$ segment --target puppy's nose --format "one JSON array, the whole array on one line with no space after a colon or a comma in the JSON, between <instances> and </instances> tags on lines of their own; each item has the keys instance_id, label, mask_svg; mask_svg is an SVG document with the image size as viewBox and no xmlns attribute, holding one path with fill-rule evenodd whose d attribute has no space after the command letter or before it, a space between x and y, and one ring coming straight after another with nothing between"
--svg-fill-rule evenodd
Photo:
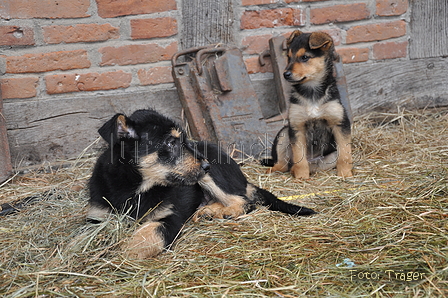
<instances>
[{"instance_id":1,"label":"puppy's nose","mask_svg":"<svg viewBox=\"0 0 448 298\"><path fill-rule=\"evenodd\" d=\"M283 75L286 80L291 79L292 75L293 74L289 71L285 71Z\"/></svg>"},{"instance_id":2,"label":"puppy's nose","mask_svg":"<svg viewBox=\"0 0 448 298\"><path fill-rule=\"evenodd\" d=\"M203 160L201 163L201 168L207 173L208 173L210 169L210 165L207 161Z\"/></svg>"}]
</instances>

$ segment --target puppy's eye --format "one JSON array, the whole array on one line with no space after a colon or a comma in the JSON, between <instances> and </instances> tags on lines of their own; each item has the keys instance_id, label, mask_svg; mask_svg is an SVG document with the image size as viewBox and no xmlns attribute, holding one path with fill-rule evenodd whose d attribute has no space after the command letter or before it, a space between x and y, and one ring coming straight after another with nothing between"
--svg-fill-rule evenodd
<instances>
[{"instance_id":1,"label":"puppy's eye","mask_svg":"<svg viewBox=\"0 0 448 298\"><path fill-rule=\"evenodd\" d=\"M170 140L167 144L168 147L172 148L176 146L176 139L171 139L173 140Z\"/></svg>"},{"instance_id":2,"label":"puppy's eye","mask_svg":"<svg viewBox=\"0 0 448 298\"><path fill-rule=\"evenodd\" d=\"M171 138L166 139L164 143L165 143L165 145L169 148L173 148L175 147L177 143L177 139L173 137L169 137Z\"/></svg>"},{"instance_id":3,"label":"puppy's eye","mask_svg":"<svg viewBox=\"0 0 448 298\"><path fill-rule=\"evenodd\" d=\"M306 62L311 58L309 56L305 55L304 55L300 57L300 61L302 62Z\"/></svg>"}]
</instances>

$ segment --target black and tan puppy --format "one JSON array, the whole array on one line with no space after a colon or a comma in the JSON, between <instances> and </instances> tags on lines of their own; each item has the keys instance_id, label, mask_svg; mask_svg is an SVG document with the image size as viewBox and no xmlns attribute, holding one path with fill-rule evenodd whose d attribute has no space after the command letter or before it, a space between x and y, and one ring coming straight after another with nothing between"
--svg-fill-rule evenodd
<instances>
[{"instance_id":1,"label":"black and tan puppy","mask_svg":"<svg viewBox=\"0 0 448 298\"><path fill-rule=\"evenodd\" d=\"M101 137L109 143L108 149L98 158L89 183L90 193L90 209L88 215L89 221L102 220L110 211L126 212L135 219L140 219L143 224L133 235L125 248L128 255L134 258L143 258L156 255L173 242L185 222L193 215L204 200L204 194L196 182L205 175L209 168L207 161L192 148L186 141L182 130L174 122L152 110L140 110L135 112L129 118L122 114L118 114L104 124L99 130Z\"/></svg>"},{"instance_id":2,"label":"black and tan puppy","mask_svg":"<svg viewBox=\"0 0 448 298\"><path fill-rule=\"evenodd\" d=\"M336 56L332 38L327 34L323 32L304 33L296 29L287 40L287 51L288 63L283 76L292 86L289 113L289 124L277 134L272 149L272 160L266 160L262 163L272 167L269 172L280 171L284 172L290 170L294 178L308 179L311 173L321 170L329 169L336 166L338 175L344 177L352 177L351 136L351 127L347 112L341 103L340 96L333 73L333 62Z\"/></svg>"},{"instance_id":3,"label":"black and tan puppy","mask_svg":"<svg viewBox=\"0 0 448 298\"><path fill-rule=\"evenodd\" d=\"M131 257L144 258L156 255L172 243L185 222L194 214L196 219L202 216L217 218L236 217L250 211L258 204L269 206L270 209L296 215L310 215L316 213L312 210L284 202L269 192L249 183L236 163L217 145L187 140L184 132L178 124L153 110L138 110L128 117L122 114L117 114L99 129L99 133L108 142L109 147L98 159L89 183L90 191L90 208L87 219L100 221L112 211L127 212L135 219L140 219L143 224L127 243L126 252Z\"/></svg>"}]
</instances>

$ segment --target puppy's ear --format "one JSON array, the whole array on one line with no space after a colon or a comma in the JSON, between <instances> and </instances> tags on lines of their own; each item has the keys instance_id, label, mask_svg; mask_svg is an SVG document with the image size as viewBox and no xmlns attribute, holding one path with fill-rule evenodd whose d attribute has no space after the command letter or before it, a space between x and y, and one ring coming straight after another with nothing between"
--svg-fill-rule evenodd
<instances>
[{"instance_id":1,"label":"puppy's ear","mask_svg":"<svg viewBox=\"0 0 448 298\"><path fill-rule=\"evenodd\" d=\"M296 31L293 31L289 37L286 42L287 47L289 47L292 42L294 38L302 34L303 32L299 30L294 30Z\"/></svg>"},{"instance_id":2,"label":"puppy's ear","mask_svg":"<svg viewBox=\"0 0 448 298\"><path fill-rule=\"evenodd\" d=\"M121 139L134 139L138 137L133 127L133 123L129 118L122 114L116 114L101 127L98 132L103 139L110 145L117 143Z\"/></svg>"},{"instance_id":3,"label":"puppy's ear","mask_svg":"<svg viewBox=\"0 0 448 298\"><path fill-rule=\"evenodd\" d=\"M333 44L333 40L332 40L331 36L326 33L322 32L313 32L310 36L309 41L309 45L311 49L316 49L329 50Z\"/></svg>"}]
</instances>

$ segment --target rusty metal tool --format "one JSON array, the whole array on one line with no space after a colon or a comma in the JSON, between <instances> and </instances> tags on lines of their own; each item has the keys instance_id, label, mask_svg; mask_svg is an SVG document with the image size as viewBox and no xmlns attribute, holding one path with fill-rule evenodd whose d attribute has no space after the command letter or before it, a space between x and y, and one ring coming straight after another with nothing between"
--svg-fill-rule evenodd
<instances>
[{"instance_id":1,"label":"rusty metal tool","mask_svg":"<svg viewBox=\"0 0 448 298\"><path fill-rule=\"evenodd\" d=\"M238 48L234 47L211 45L213 46L195 48L179 52L174 55L172 60L173 72L173 77L194 138L202 140L208 140L219 143L223 149L233 157L243 157L244 155L257 156L266 150L267 140L271 138L272 133L268 133L268 126L263 118L258 99L247 72L241 52ZM185 57L183 62L178 62L185 55L194 56L193 58Z\"/></svg>"}]
</instances>

